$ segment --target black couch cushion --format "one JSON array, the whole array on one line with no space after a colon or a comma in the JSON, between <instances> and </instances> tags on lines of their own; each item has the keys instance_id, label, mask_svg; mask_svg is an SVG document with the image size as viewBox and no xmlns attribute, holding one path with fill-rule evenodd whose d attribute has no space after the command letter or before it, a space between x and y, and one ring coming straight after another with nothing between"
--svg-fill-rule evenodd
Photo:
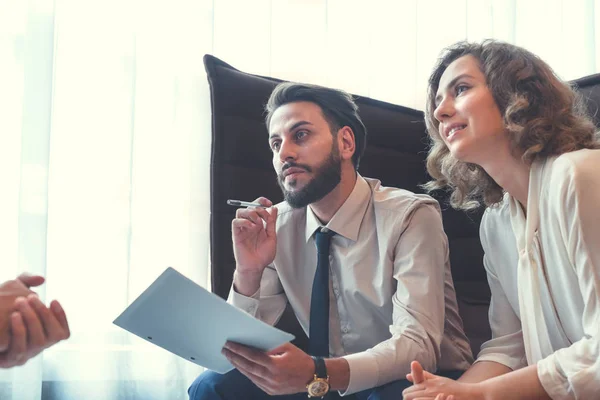
<instances>
[{"instance_id":1,"label":"black couch cushion","mask_svg":"<svg viewBox=\"0 0 600 400\"><path fill-rule=\"evenodd\" d=\"M205 55L204 61L210 85L212 112L211 195L211 254L212 290L225 299L230 288L235 264L232 250L230 225L236 209L225 205L228 198L250 200L263 195L278 203L282 197L271 162L271 155L268 145L268 133L265 125L263 108L272 90L281 80L244 73L211 55ZM368 131L367 145L360 167L360 173L364 176L380 179L384 185L403 188L416 192L423 192L419 185L428 180L425 168L427 139L422 112L412 109L364 97L356 97L361 117ZM480 213L469 215L450 209L443 198L438 198L442 204L445 229L449 238L452 269L463 320L474 351L478 351L480 344L490 336L487 314L490 294L482 264L482 251L478 237ZM284 325L295 322L293 316L286 314L279 323ZM305 338L301 338L298 344L302 345Z\"/></svg>"},{"instance_id":2,"label":"black couch cushion","mask_svg":"<svg viewBox=\"0 0 600 400\"><path fill-rule=\"evenodd\" d=\"M598 127L600 128L600 73L575 80L570 83L581 93L585 101L589 113Z\"/></svg>"}]
</instances>

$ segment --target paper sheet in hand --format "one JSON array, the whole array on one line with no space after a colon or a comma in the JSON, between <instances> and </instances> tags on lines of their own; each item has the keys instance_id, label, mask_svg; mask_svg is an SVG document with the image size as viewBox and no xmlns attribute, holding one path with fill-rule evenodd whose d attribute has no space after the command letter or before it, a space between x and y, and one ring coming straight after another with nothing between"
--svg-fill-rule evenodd
<instances>
[{"instance_id":1,"label":"paper sheet in hand","mask_svg":"<svg viewBox=\"0 0 600 400\"><path fill-rule=\"evenodd\" d=\"M270 350L292 340L294 336L269 325L232 306L216 295L206 290L173 269L169 267L114 321L116 325L150 342L194 363L220 373L225 373L234 368L221 353L221 349L227 340L236 342L264 350Z\"/></svg>"}]
</instances>

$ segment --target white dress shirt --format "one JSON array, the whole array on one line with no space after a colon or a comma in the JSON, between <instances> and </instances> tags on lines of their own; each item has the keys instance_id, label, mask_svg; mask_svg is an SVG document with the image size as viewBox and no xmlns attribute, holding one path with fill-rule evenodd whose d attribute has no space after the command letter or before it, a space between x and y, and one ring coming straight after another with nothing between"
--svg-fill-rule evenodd
<instances>
[{"instance_id":1,"label":"white dress shirt","mask_svg":"<svg viewBox=\"0 0 600 400\"><path fill-rule=\"evenodd\" d=\"M457 306L449 262L447 238L444 232L438 203L430 197L394 188L382 187L379 181L358 176L352 193L326 226L337 234L332 237L330 255L330 356L346 358L350 368L349 386L343 395L379 386L406 377L412 360L419 360L427 370L466 370L472 361L471 351L463 329ZM229 298L231 303L269 324L275 324L289 301L305 333L309 331L310 300L317 259L314 234L321 224L310 208L294 209L283 203L278 205L277 234L277 250L275 260L264 272L259 291L251 297L245 297L232 289Z\"/></svg>"},{"instance_id":2,"label":"white dress shirt","mask_svg":"<svg viewBox=\"0 0 600 400\"><path fill-rule=\"evenodd\" d=\"M481 237L485 255L484 260L492 293L490 320L493 338L482 346L478 361L486 360L495 361L514 369L537 363L540 382L552 399L595 399L600 398L600 192L600 150L581 150L535 162L531 167L526 216L517 200L506 194L502 206L486 210L481 226Z\"/></svg>"}]
</instances>

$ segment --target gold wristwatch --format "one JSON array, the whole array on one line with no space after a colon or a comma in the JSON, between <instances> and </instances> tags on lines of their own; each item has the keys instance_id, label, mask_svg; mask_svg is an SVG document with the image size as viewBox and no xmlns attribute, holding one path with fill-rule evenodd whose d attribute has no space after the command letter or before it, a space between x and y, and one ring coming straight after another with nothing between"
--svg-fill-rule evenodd
<instances>
[{"instance_id":1,"label":"gold wristwatch","mask_svg":"<svg viewBox=\"0 0 600 400\"><path fill-rule=\"evenodd\" d=\"M307 384L308 396L310 398L315 397L319 397L323 398L330 390L329 380L329 376L327 374L326 365L324 359L320 357L312 357L315 365L315 372L313 380Z\"/></svg>"}]
</instances>

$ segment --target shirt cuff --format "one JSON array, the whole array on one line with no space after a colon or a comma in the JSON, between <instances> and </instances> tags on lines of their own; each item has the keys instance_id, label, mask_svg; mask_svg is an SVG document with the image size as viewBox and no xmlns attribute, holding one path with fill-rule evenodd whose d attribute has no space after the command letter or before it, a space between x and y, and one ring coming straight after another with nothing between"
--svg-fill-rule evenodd
<instances>
[{"instance_id":1,"label":"shirt cuff","mask_svg":"<svg viewBox=\"0 0 600 400\"><path fill-rule=\"evenodd\" d=\"M259 298L260 288L250 297L245 296L235 291L232 284L227 302L231 304L237 308L242 310L254 317L257 318L259 302Z\"/></svg>"},{"instance_id":2,"label":"shirt cuff","mask_svg":"<svg viewBox=\"0 0 600 400\"><path fill-rule=\"evenodd\" d=\"M572 393L569 393L564 381L560 379L564 374L558 367L552 355L537 362L537 373L539 381L546 392L552 399L566 399L572 397Z\"/></svg>"},{"instance_id":3,"label":"shirt cuff","mask_svg":"<svg viewBox=\"0 0 600 400\"><path fill-rule=\"evenodd\" d=\"M340 391L340 395L343 396L349 395L360 391L373 388L378 386L379 376L379 368L375 356L367 352L361 352L342 357L348 362L349 366L350 374L348 387L344 392Z\"/></svg>"}]
</instances>

